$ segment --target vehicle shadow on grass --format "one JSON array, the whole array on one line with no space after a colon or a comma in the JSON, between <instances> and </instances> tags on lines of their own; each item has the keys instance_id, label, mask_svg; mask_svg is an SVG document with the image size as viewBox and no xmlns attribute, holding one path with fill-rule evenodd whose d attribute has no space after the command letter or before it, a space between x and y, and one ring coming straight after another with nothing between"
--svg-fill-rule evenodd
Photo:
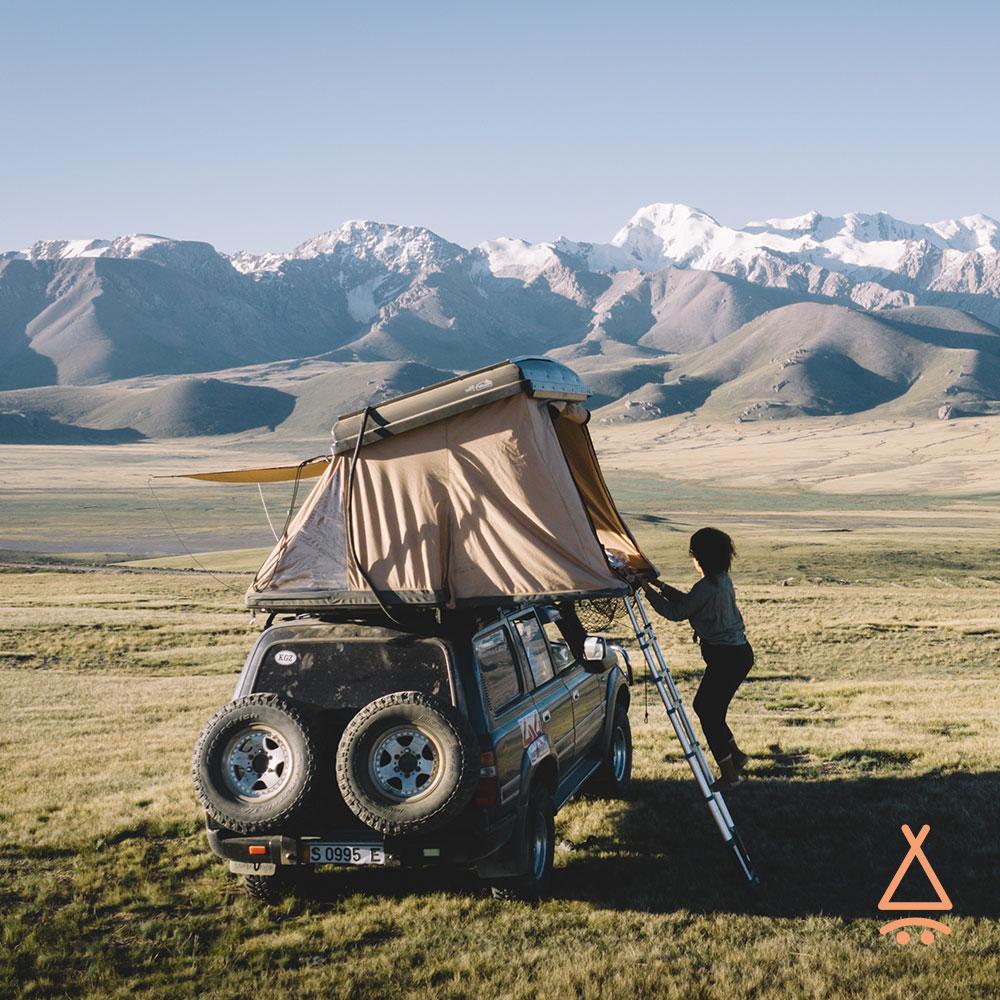
<instances>
[{"instance_id":1,"label":"vehicle shadow on grass","mask_svg":"<svg viewBox=\"0 0 1000 1000\"><path fill-rule=\"evenodd\" d=\"M693 780L635 780L613 835L571 845L555 875L553 893L556 898L584 900L602 908L651 912L745 913L778 917L829 916L879 918L877 903L909 848L900 828L906 822L915 833L926 823L932 828L922 847L960 916L1000 917L996 877L1000 863L1000 772L902 777L863 776L812 780L782 780L782 761L775 761L729 793L726 800L761 878L760 889L750 890L710 816ZM894 898L905 900L936 898L916 863Z\"/></svg>"},{"instance_id":2,"label":"vehicle shadow on grass","mask_svg":"<svg viewBox=\"0 0 1000 1000\"><path fill-rule=\"evenodd\" d=\"M355 871L341 869L320 871L299 888L298 894L301 899L312 904L335 904L353 896L362 896L401 900L417 896L444 894L467 896L482 886L471 872L445 865L440 867L414 868L359 869Z\"/></svg>"}]
</instances>

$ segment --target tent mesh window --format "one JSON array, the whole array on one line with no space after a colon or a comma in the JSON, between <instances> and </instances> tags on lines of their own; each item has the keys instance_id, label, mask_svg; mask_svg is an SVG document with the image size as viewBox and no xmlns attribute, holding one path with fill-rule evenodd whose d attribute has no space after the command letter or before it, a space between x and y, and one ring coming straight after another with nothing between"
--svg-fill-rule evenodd
<instances>
[{"instance_id":1,"label":"tent mesh window","mask_svg":"<svg viewBox=\"0 0 1000 1000\"><path fill-rule=\"evenodd\" d=\"M575 606L577 614L588 634L595 634L611 631L616 624L627 619L627 613L624 602L621 598L613 597L606 598L596 598L578 601Z\"/></svg>"}]
</instances>

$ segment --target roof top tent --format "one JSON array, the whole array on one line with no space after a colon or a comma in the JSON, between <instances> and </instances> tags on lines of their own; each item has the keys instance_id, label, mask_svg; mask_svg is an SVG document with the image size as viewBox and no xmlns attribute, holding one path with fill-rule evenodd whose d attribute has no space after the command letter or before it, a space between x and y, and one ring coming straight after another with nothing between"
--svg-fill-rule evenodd
<instances>
[{"instance_id":1,"label":"roof top tent","mask_svg":"<svg viewBox=\"0 0 1000 1000\"><path fill-rule=\"evenodd\" d=\"M655 572L621 518L604 481L586 425L589 414L580 403L591 393L571 369L546 358L519 358L476 371L341 417L333 427L333 454L316 485L257 574L245 600L251 608L351 616L395 605L419 608L499 607L544 600L558 601L627 594L629 587L611 565L641 574Z\"/></svg>"}]
</instances>

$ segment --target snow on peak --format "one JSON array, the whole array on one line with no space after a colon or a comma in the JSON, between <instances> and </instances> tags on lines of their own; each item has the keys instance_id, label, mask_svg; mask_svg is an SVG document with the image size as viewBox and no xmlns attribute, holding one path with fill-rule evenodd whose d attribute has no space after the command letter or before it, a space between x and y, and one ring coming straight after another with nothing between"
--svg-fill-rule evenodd
<instances>
[{"instance_id":1,"label":"snow on peak","mask_svg":"<svg viewBox=\"0 0 1000 1000\"><path fill-rule=\"evenodd\" d=\"M149 234L132 234L117 238L109 244L102 256L125 258L133 258L140 257L150 250L167 245L174 245L178 242L165 237Z\"/></svg>"},{"instance_id":2,"label":"snow on peak","mask_svg":"<svg viewBox=\"0 0 1000 1000\"><path fill-rule=\"evenodd\" d=\"M17 256L29 260L53 260L101 256L110 245L109 241L100 239L79 239L75 240L56 240L38 241L30 247L20 252Z\"/></svg>"},{"instance_id":3,"label":"snow on peak","mask_svg":"<svg viewBox=\"0 0 1000 1000\"><path fill-rule=\"evenodd\" d=\"M453 258L465 252L462 248L445 240L426 228L402 226L363 220L349 220L337 229L325 232L301 244L289 256L294 259L309 259L331 255L351 255L361 260L375 260L394 270L412 271Z\"/></svg>"},{"instance_id":4,"label":"snow on peak","mask_svg":"<svg viewBox=\"0 0 1000 1000\"><path fill-rule=\"evenodd\" d=\"M736 264L746 267L762 254L774 253L793 257L801 264L815 264L836 272L864 268L900 271L911 258L913 245L923 246L923 254L932 251L993 254L1000 251L1000 224L982 214L934 224L914 224L900 220L885 212L868 213L854 212L841 216L826 216L815 210L789 218L775 218L749 223L741 228L727 227L703 211L684 205L660 203L642 207L604 248L595 246L589 256L593 264L654 270L667 265L729 271ZM623 256L615 259L609 248L617 248Z\"/></svg>"},{"instance_id":5,"label":"snow on peak","mask_svg":"<svg viewBox=\"0 0 1000 1000\"><path fill-rule=\"evenodd\" d=\"M1000 251L1000 223L993 218L980 214L974 214L956 219L929 224L926 228L946 242L948 248L965 252L978 251Z\"/></svg>"},{"instance_id":6,"label":"snow on peak","mask_svg":"<svg viewBox=\"0 0 1000 1000\"><path fill-rule=\"evenodd\" d=\"M150 249L166 244L175 246L175 241L159 236L148 234L132 234L119 237L111 241L103 239L54 240L37 242L31 247L21 252L18 256L31 260L53 260L101 257L128 258L142 257Z\"/></svg>"},{"instance_id":7,"label":"snow on peak","mask_svg":"<svg viewBox=\"0 0 1000 1000\"><path fill-rule=\"evenodd\" d=\"M492 274L499 277L515 277L527 282L531 280L557 260L553 244L549 243L531 244L520 238L501 237L494 240L486 241L478 245L477 249L485 255L487 267Z\"/></svg>"},{"instance_id":8,"label":"snow on peak","mask_svg":"<svg viewBox=\"0 0 1000 1000\"><path fill-rule=\"evenodd\" d=\"M402 226L366 220L348 220L337 228L323 232L303 242L289 253L275 253L255 254L243 251L230 255L229 259L235 269L246 274L259 276L280 271L290 261L327 261L334 267L351 266L351 262L375 263L389 270L407 274L454 259L466 252L463 248L444 239L426 228Z\"/></svg>"},{"instance_id":9,"label":"snow on peak","mask_svg":"<svg viewBox=\"0 0 1000 1000\"><path fill-rule=\"evenodd\" d=\"M814 209L802 215L747 223L741 228L727 226L699 208L677 203L654 203L640 208L608 244L573 243L567 240L534 244L519 239L505 238L483 242L477 249L482 256L479 266L498 276L530 281L562 257L576 257L594 272L613 272L633 269L648 272L671 266L744 274L804 267L840 274L860 269L913 274L943 254L962 259L966 253L993 254L1000 252L1000 224L983 215L933 224L911 224L883 212L827 216ZM949 256L948 266L956 266Z\"/></svg>"},{"instance_id":10,"label":"snow on peak","mask_svg":"<svg viewBox=\"0 0 1000 1000\"><path fill-rule=\"evenodd\" d=\"M611 246L620 248L628 261L627 266L649 269L671 264L678 266L699 266L700 262L720 248L731 243L734 232L703 211L684 204L670 203L656 203L640 208L629 221L611 240Z\"/></svg>"},{"instance_id":11,"label":"snow on peak","mask_svg":"<svg viewBox=\"0 0 1000 1000\"><path fill-rule=\"evenodd\" d=\"M824 222L834 222L838 223L835 230L840 228L838 220L830 219L824 216L815 209L802 215L789 218L773 218L761 221L752 221L746 224L743 231L752 232L764 232L787 237L800 237L808 234L815 235Z\"/></svg>"}]
</instances>

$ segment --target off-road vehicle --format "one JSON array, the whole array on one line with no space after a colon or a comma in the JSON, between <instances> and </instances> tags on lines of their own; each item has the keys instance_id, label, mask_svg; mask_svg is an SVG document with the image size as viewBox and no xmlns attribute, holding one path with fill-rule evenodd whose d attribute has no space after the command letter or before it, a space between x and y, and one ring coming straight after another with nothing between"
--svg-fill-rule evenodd
<instances>
[{"instance_id":1,"label":"off-road vehicle","mask_svg":"<svg viewBox=\"0 0 1000 1000\"><path fill-rule=\"evenodd\" d=\"M210 720L197 743L193 764L196 791L206 814L210 848L243 877L250 896L270 902L323 866L392 865L410 866L451 865L475 870L500 898L537 899L549 889L555 844L554 815L585 783L616 797L626 792L631 778L632 746L628 714L630 670L624 650L587 635L571 603L509 609L438 612L431 627L359 627L347 636L343 625L306 615L265 627L247 659L231 701Z\"/></svg>"}]
</instances>

